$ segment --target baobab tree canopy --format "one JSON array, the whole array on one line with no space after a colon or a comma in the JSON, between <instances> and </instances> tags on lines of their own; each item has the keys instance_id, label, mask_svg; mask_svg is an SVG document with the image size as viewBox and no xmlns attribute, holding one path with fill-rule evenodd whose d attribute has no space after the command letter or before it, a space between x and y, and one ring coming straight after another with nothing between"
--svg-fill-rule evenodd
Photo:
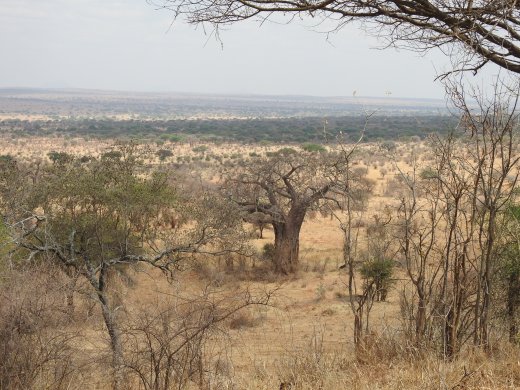
<instances>
[{"instance_id":1,"label":"baobab tree canopy","mask_svg":"<svg viewBox=\"0 0 520 390\"><path fill-rule=\"evenodd\" d=\"M487 63L493 63L514 73L520 73L520 3L516 0L364 0L148 0L155 5L173 11L176 17L183 16L192 24L208 23L217 27L252 18L266 19L275 14L281 14L289 17L300 16L308 16L322 20L327 19L332 22L332 29L340 29L349 22L362 21L369 30L385 40L390 45L396 45L422 51L435 47L441 47L451 44L460 45L468 55L464 60L462 69L477 71Z\"/></svg>"},{"instance_id":2,"label":"baobab tree canopy","mask_svg":"<svg viewBox=\"0 0 520 390\"><path fill-rule=\"evenodd\" d=\"M350 155L346 156L336 153L298 153L291 148L280 149L274 156L261 160L256 160L240 168L238 172L229 172L229 178L225 186L229 196L248 213L263 214L272 224L275 236L273 261L276 272L287 274L293 272L297 269L299 258L299 234L306 215L309 210L317 210L325 206L342 208L341 198L345 196L359 197L370 192L370 184L360 172L352 173L350 166Z\"/></svg>"}]
</instances>

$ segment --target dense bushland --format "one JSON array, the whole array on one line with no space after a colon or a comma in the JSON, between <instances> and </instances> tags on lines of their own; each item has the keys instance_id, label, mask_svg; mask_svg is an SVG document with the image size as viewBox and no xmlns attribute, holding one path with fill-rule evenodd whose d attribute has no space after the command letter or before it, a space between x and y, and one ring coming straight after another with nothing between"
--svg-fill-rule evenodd
<instances>
[{"instance_id":1,"label":"dense bushland","mask_svg":"<svg viewBox=\"0 0 520 390\"><path fill-rule=\"evenodd\" d=\"M45 136L54 135L78 137L155 139L177 142L181 140L189 141L197 138L208 141L269 142L323 142L327 140L333 141L340 131L349 135L355 140L360 128L364 126L364 116L358 116L331 117L327 119L326 135L324 132L324 118L313 117L268 119L224 119L214 120L210 119L190 120L122 120L98 119L39 121L5 120L0 121L0 133L18 136ZM405 139L414 136L425 137L430 133L445 133L456 124L456 119L447 115L393 116L375 116L368 125L365 140L372 141L380 139L387 140Z\"/></svg>"}]
</instances>

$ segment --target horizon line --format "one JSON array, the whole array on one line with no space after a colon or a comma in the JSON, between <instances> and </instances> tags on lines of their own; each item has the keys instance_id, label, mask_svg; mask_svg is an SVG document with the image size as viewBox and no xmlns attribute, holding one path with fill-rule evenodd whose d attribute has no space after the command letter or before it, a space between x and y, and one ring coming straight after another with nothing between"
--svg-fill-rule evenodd
<instances>
[{"instance_id":1,"label":"horizon line","mask_svg":"<svg viewBox=\"0 0 520 390\"><path fill-rule=\"evenodd\" d=\"M223 96L234 97L281 97L288 98L292 97L299 98L314 98L323 99L346 98L354 99L357 98L380 99L426 100L444 102L445 98L433 97L422 97L394 96L390 93L385 96L363 95L358 95L354 92L350 95L317 95L307 94L289 93L283 94L269 93L235 92L209 92L187 91L178 91L170 90L166 91L152 90L137 90L115 89L86 88L82 87L49 87L15 86L0 86L0 91L11 90L43 91L64 92L88 92L111 93L136 94L183 95Z\"/></svg>"}]
</instances>

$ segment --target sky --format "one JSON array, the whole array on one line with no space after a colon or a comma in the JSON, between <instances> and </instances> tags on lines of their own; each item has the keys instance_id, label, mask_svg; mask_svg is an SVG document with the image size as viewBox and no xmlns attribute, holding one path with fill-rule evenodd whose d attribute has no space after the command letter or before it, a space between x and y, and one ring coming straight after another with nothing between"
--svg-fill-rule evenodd
<instances>
[{"instance_id":1,"label":"sky","mask_svg":"<svg viewBox=\"0 0 520 390\"><path fill-rule=\"evenodd\" d=\"M441 52L430 52L423 56L406 50L380 49L382 43L354 26L349 26L327 38L323 27L314 26L312 21L295 21L289 24L249 21L226 27L219 41L199 27L186 24L182 19L174 22L172 14L164 10L158 10L143 0L0 0L0 87L79 88L130 91L207 93L212 94L260 94L328 96L351 96L355 90L358 96L388 96L418 98L444 98L444 88L433 80L440 71L448 69L449 61Z\"/></svg>"}]
</instances>

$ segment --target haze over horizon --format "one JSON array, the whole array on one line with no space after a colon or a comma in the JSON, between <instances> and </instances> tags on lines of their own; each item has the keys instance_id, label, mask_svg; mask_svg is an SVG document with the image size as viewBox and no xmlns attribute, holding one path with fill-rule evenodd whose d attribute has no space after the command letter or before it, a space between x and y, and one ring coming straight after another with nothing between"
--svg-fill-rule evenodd
<instances>
[{"instance_id":1,"label":"haze over horizon","mask_svg":"<svg viewBox=\"0 0 520 390\"><path fill-rule=\"evenodd\" d=\"M273 98L288 99L292 98L303 99L360 99L405 100L429 100L443 102L446 100L441 97L423 97L395 96L387 93L383 96L364 95L360 95L355 91L349 95L323 95L301 94L282 93L278 94L266 93L255 93L241 92L233 93L180 91L170 90L165 90L161 91L153 90L107 89L94 89L70 86L71 87L46 87L18 86L0 85L0 93L4 93L7 91L16 91L19 93L29 92L74 93L92 93L132 95L163 95L166 97L173 97L182 96L191 97L196 96L219 97L256 98L260 99L265 98Z\"/></svg>"},{"instance_id":2,"label":"haze over horizon","mask_svg":"<svg viewBox=\"0 0 520 390\"><path fill-rule=\"evenodd\" d=\"M441 52L431 51L423 55L403 50L388 49L382 50L370 49L383 44L352 25L328 36L324 33L328 26L314 25L308 20L286 24L267 22L262 25L254 21L236 24L221 32L221 41L179 20L172 25L172 14L152 7L143 0L77 0L72 3L65 0L3 0L0 4L0 49L5 54L0 64L0 87L49 88L71 88L139 92L245 95L313 96L320 97L351 96L354 90L358 96L443 99L445 89L433 79L450 65L447 59ZM497 70L490 68L488 75Z\"/></svg>"}]
</instances>

